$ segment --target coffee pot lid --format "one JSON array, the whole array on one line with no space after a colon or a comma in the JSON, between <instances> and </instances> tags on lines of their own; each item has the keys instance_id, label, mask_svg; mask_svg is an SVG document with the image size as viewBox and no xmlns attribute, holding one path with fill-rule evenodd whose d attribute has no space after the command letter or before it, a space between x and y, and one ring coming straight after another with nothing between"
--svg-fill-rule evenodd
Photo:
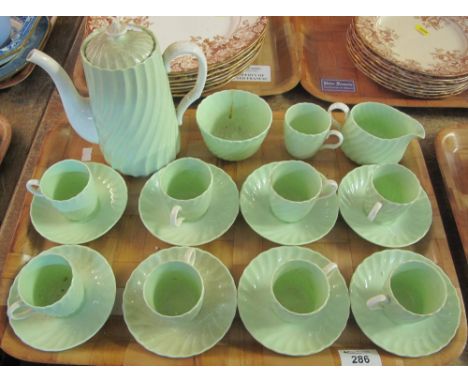
<instances>
[{"instance_id":1,"label":"coffee pot lid","mask_svg":"<svg viewBox=\"0 0 468 382\"><path fill-rule=\"evenodd\" d=\"M147 30L137 26L129 26L120 22L119 18L113 18L112 23L104 29L99 31L88 41L84 51L86 59L92 64L102 69L127 69L146 60L151 54L155 47L155 42L152 36Z\"/></svg>"}]
</instances>

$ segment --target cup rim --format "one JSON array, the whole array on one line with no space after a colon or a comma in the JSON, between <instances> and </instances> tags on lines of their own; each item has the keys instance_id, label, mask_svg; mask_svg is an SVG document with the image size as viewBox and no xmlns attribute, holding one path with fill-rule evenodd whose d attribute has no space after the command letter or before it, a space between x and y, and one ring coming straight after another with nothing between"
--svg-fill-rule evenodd
<instances>
[{"instance_id":1,"label":"cup rim","mask_svg":"<svg viewBox=\"0 0 468 382\"><path fill-rule=\"evenodd\" d=\"M31 308L36 311L40 310L44 310L52 308L60 303L66 296L69 292L78 282L76 276L75 270L71 261L61 254L53 253L53 251L49 251L51 252L46 252L34 257L25 264L21 270L18 275L18 284L17 289L20 302L21 301L27 306ZM35 305L31 304L22 297L24 297L21 292L22 278L27 267L34 262L40 261L49 256L59 257L67 263L71 271L72 275L72 279L70 284L67 290L61 298L52 303L48 305L43 306Z\"/></svg>"},{"instance_id":2,"label":"cup rim","mask_svg":"<svg viewBox=\"0 0 468 382\"><path fill-rule=\"evenodd\" d=\"M228 89L216 92L204 98L198 106L196 110L195 118L198 126L202 134L205 134L211 138L220 142L234 144L243 144L257 140L261 138L267 134L271 127L273 120L273 113L268 103L260 96L254 93L248 91L237 89ZM204 125L200 123L199 113L202 107L206 106L208 100L226 93L242 93L247 95L260 101L265 106L268 111L268 121L260 133L253 137L248 138L239 140L232 140L224 138L219 137L204 128Z\"/></svg>"},{"instance_id":3,"label":"cup rim","mask_svg":"<svg viewBox=\"0 0 468 382\"><path fill-rule=\"evenodd\" d=\"M389 138L382 138L370 133L357 123L354 114L360 109L367 106L372 105L376 105L377 107L381 107L385 109L390 110L407 119L413 121L424 131L424 136L421 138L425 138L425 131L424 127L418 120L392 106L383 103L371 101L367 101L356 104L352 107L349 113L349 117L360 129L363 132L368 136L381 141L386 142L399 140L407 135L403 135L399 137Z\"/></svg>"},{"instance_id":4,"label":"cup rim","mask_svg":"<svg viewBox=\"0 0 468 382\"><path fill-rule=\"evenodd\" d=\"M83 192L88 191L91 186L92 181L93 177L90 169L85 162L80 161L75 159L65 159L55 163L46 169L40 178L39 183L39 187L43 196L51 202L56 203L66 203L71 201L75 201L77 198L81 196ZM50 170L57 166L65 164L63 163L74 163L84 167L86 170L88 177L87 183L78 193L67 199L59 200L60 199L55 199L49 195L44 193L42 185L43 180Z\"/></svg>"},{"instance_id":5,"label":"cup rim","mask_svg":"<svg viewBox=\"0 0 468 382\"><path fill-rule=\"evenodd\" d=\"M405 261L398 264L390 273L388 277L388 283L389 281L388 289L390 293L391 298L398 306L401 309L406 313L415 317L424 318L432 316L436 314L442 310L446 304L448 296L447 286L445 281L441 273L442 271L438 268L436 264L424 261L417 259L410 259ZM391 286L391 281L396 271L402 266L409 263L417 263L427 267L431 269L435 273L436 273L442 284L444 289L444 296L443 301L437 309L431 312L427 313L419 313L411 311L401 304L394 294L393 290Z\"/></svg>"},{"instance_id":6,"label":"cup rim","mask_svg":"<svg viewBox=\"0 0 468 382\"><path fill-rule=\"evenodd\" d=\"M290 106L286 111L284 115L284 124L288 130L292 131L297 134L301 136L308 137L317 137L326 133L331 130L332 124L332 118L330 114L323 108L319 105L309 102L301 102ZM305 133L294 128L288 120L288 114L293 110L299 107L305 107L312 108L322 111L327 115L329 123L327 128L320 132L316 133Z\"/></svg>"},{"instance_id":7,"label":"cup rim","mask_svg":"<svg viewBox=\"0 0 468 382\"><path fill-rule=\"evenodd\" d=\"M159 188L161 190L162 194L174 203L187 202L194 201L207 195L212 189L214 182L213 177L214 179L213 173L211 169L209 164L198 158L190 157L184 157L175 160L167 164L166 166L159 170L158 174L159 174L158 178ZM171 165L179 161L194 161L198 162L207 168L210 175L209 183L205 190L200 194L192 198L188 199L179 199L175 198L168 194L164 188L164 184L162 180L163 172Z\"/></svg>"},{"instance_id":8,"label":"cup rim","mask_svg":"<svg viewBox=\"0 0 468 382\"><path fill-rule=\"evenodd\" d=\"M270 294L274 303L283 311L288 314L292 317L299 318L309 318L319 313L328 304L330 297L331 293L330 283L327 276L319 265L307 259L289 259L277 265L277 267L271 276L270 289ZM295 312L285 307L277 298L274 292L274 284L277 279L277 275L280 270L285 266L291 263L304 263L317 269L326 281L327 291L327 295L323 302L320 306L315 308L313 311L301 313L299 312Z\"/></svg>"},{"instance_id":9,"label":"cup rim","mask_svg":"<svg viewBox=\"0 0 468 382\"><path fill-rule=\"evenodd\" d=\"M143 284L142 291L143 299L148 309L155 315L167 321L176 320L181 320L190 318L194 314L196 314L196 311L202 308L205 295L205 285L204 280L201 274L195 266L186 261L180 260L169 260L160 263L155 266L147 275ZM151 274L152 274L160 267L172 263L177 263L185 265L183 266L188 266L195 272L199 279L201 283L201 289L200 296L192 307L187 311L183 313L176 315L168 315L158 312L149 302L146 297L145 288Z\"/></svg>"},{"instance_id":10,"label":"cup rim","mask_svg":"<svg viewBox=\"0 0 468 382\"><path fill-rule=\"evenodd\" d=\"M388 163L386 164L377 165L377 166L373 172L369 182L372 189L381 199L387 203L403 207L411 205L419 199L422 193L423 189L421 184L419 180L415 174L411 170L404 166L398 163ZM376 188L374 182L374 176L377 170L383 167L394 167L402 169L411 175L416 181L418 185L418 190L417 194L411 201L403 203L397 202L390 200L382 195Z\"/></svg>"},{"instance_id":11,"label":"cup rim","mask_svg":"<svg viewBox=\"0 0 468 382\"><path fill-rule=\"evenodd\" d=\"M270 173L269 178L270 186L271 190L270 191L277 197L281 200L289 203L297 205L306 204L311 202L315 200L319 197L323 187L324 182L324 178L320 172L311 165L306 162L299 160L287 160L289 161L284 161L277 163ZM296 163L302 166L310 167L320 179L320 187L317 191L311 198L304 200L300 201L296 201L287 199L281 195L274 189L272 179L274 170L279 166L286 164L290 164L292 163Z\"/></svg>"}]
</instances>

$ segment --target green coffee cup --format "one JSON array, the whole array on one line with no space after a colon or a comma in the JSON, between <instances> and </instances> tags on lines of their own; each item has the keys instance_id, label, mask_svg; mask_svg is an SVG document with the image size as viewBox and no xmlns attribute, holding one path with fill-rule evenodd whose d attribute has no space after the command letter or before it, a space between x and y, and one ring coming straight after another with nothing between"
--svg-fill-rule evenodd
<instances>
[{"instance_id":1,"label":"green coffee cup","mask_svg":"<svg viewBox=\"0 0 468 382\"><path fill-rule=\"evenodd\" d=\"M428 262L417 260L411 260L399 264L390 274L380 294L374 296L367 301L368 308L372 310L379 309L383 309L385 314L395 322L416 321L430 317L439 312L445 305L447 298L447 287L440 269L434 264Z\"/></svg>"},{"instance_id":2,"label":"green coffee cup","mask_svg":"<svg viewBox=\"0 0 468 382\"><path fill-rule=\"evenodd\" d=\"M96 209L98 205L98 195L96 189L95 181L89 167L84 163L77 160L68 159L56 163L47 169L40 179L31 179L26 184L27 190L36 196L45 199L58 211L68 219L74 221L79 221L88 218Z\"/></svg>"},{"instance_id":3,"label":"green coffee cup","mask_svg":"<svg viewBox=\"0 0 468 382\"><path fill-rule=\"evenodd\" d=\"M170 224L174 226L180 226L185 221L193 221L202 217L208 209L211 202L213 179L212 173L208 164L199 159L187 157L175 160L159 171L161 172L158 180L160 184L160 188L170 208Z\"/></svg>"},{"instance_id":4,"label":"green coffee cup","mask_svg":"<svg viewBox=\"0 0 468 382\"><path fill-rule=\"evenodd\" d=\"M73 314L81 305L84 299L84 288L81 279L77 276L73 264L63 256L54 254L52 249L48 252L40 255L32 259L23 267L18 275L18 281L17 286L19 299L11 304L7 313L9 318L15 320L20 320L26 318L35 313L40 313L56 317L64 317Z\"/></svg>"},{"instance_id":5,"label":"green coffee cup","mask_svg":"<svg viewBox=\"0 0 468 382\"><path fill-rule=\"evenodd\" d=\"M369 220L381 223L390 223L394 221L408 210L418 199L423 191L417 176L407 168L399 164L386 164L378 166L372 174L368 185L364 207Z\"/></svg>"},{"instance_id":6,"label":"green coffee cup","mask_svg":"<svg viewBox=\"0 0 468 382\"><path fill-rule=\"evenodd\" d=\"M196 119L204 141L211 153L219 158L230 161L240 161L252 156L260 147L270 129L272 121L272 112L267 102L260 97L250 92L239 90L224 90L213 94L204 99L197 108Z\"/></svg>"},{"instance_id":7,"label":"green coffee cup","mask_svg":"<svg viewBox=\"0 0 468 382\"><path fill-rule=\"evenodd\" d=\"M337 191L337 184L334 180L327 179L312 166L306 162L293 160L280 162L274 167L270 175L270 194L269 198L271 210L278 219L290 223L298 221L305 217L311 210L318 200L329 197Z\"/></svg>"},{"instance_id":8,"label":"green coffee cup","mask_svg":"<svg viewBox=\"0 0 468 382\"><path fill-rule=\"evenodd\" d=\"M337 265L333 263L329 263L323 268L307 260L289 260L282 264L273 274L271 284L271 297L274 311L281 317L287 321L293 322L311 318L319 313L326 305L330 297L330 284L328 279L333 270L337 269Z\"/></svg>"},{"instance_id":9,"label":"green coffee cup","mask_svg":"<svg viewBox=\"0 0 468 382\"><path fill-rule=\"evenodd\" d=\"M145 303L154 315L166 321L177 323L190 321L198 314L203 304L205 291L203 280L200 274L194 266L188 262L180 261L170 261L158 265L148 276L143 287L143 295Z\"/></svg>"},{"instance_id":10,"label":"green coffee cup","mask_svg":"<svg viewBox=\"0 0 468 382\"><path fill-rule=\"evenodd\" d=\"M331 129L333 120L330 112L325 111L322 107L311 103L300 103L290 107L286 112L284 123L284 136L286 149L291 156L300 159L304 159L311 158L317 151L327 149L335 149L341 146L343 139L343 135L337 130ZM336 136L339 142L332 144L327 144L323 143L331 136Z\"/></svg>"}]
</instances>

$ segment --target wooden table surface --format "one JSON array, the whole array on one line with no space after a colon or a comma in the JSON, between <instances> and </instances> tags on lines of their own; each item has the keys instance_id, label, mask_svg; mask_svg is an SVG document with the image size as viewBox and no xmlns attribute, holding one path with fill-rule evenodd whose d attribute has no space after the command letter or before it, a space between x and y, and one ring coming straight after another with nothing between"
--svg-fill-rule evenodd
<instances>
[{"instance_id":1,"label":"wooden table surface","mask_svg":"<svg viewBox=\"0 0 468 382\"><path fill-rule=\"evenodd\" d=\"M43 70L36 68L27 80L13 88L0 91L0 113L8 119L12 126L12 141L8 152L0 167L0 270L9 246L18 220L19 211L18 206L24 198L24 182L29 179L37 157L39 148L46 131L50 128L43 117L54 88L50 78ZM468 109L443 109L407 108L402 110L421 122L426 127L426 139L420 142L436 195L462 291L466 307L468 302L468 267L450 207L435 155L434 142L435 135L444 127L468 128ZM47 45L45 51L63 65L69 74L73 68L77 46L76 41L81 18L77 17L60 17ZM329 104L319 100L308 94L299 84L296 88L283 95L264 97L274 111L286 110L289 106L298 102L313 102L325 107ZM0 364L23 364L0 351ZM467 348L456 364L468 365L468 353Z\"/></svg>"}]
</instances>

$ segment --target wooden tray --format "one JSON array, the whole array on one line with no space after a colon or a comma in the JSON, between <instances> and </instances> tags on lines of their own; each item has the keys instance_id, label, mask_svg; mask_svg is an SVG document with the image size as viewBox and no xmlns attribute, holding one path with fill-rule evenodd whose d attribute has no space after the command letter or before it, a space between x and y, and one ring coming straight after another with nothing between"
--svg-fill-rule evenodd
<instances>
[{"instance_id":1,"label":"wooden tray","mask_svg":"<svg viewBox=\"0 0 468 382\"><path fill-rule=\"evenodd\" d=\"M4 157L5 156L11 141L11 126L9 122L4 116L0 115L0 164L1 164Z\"/></svg>"},{"instance_id":2,"label":"wooden tray","mask_svg":"<svg viewBox=\"0 0 468 382\"><path fill-rule=\"evenodd\" d=\"M36 65L32 64L33 63L28 63L23 69L13 76L5 80L0 82L0 89L6 89L14 86L22 82L29 77ZM49 27L43 40L40 45L37 49L43 50L50 36L55 25L57 20L57 16L49 16Z\"/></svg>"},{"instance_id":3,"label":"wooden tray","mask_svg":"<svg viewBox=\"0 0 468 382\"><path fill-rule=\"evenodd\" d=\"M436 156L445 185L451 207L463 246L466 259L468 260L468 181L467 177L468 173L468 127L458 128L446 128L441 130L437 135L435 141Z\"/></svg>"},{"instance_id":4,"label":"wooden tray","mask_svg":"<svg viewBox=\"0 0 468 382\"><path fill-rule=\"evenodd\" d=\"M292 89L299 83L301 75L300 70L300 51L298 42L296 36L296 26L291 17L283 16L279 17L269 17L269 21L264 43L257 57L252 64L269 66L271 71L271 82L243 81L232 81L224 86L217 89L215 91L226 89L240 89L250 91L262 96L281 94ZM83 95L88 95L81 59L78 55L73 72L73 80L79 92ZM84 32L84 22L81 31Z\"/></svg>"},{"instance_id":5,"label":"wooden tray","mask_svg":"<svg viewBox=\"0 0 468 382\"><path fill-rule=\"evenodd\" d=\"M14 335L6 319L6 302L10 286L28 255L33 256L55 244L45 240L36 232L30 222L29 213L31 194L26 194L15 234L5 258L0 284L0 332L1 348L12 356L26 361L63 364L137 365L340 365L338 349L368 349L377 348L362 333L351 317L344 332L334 345L318 354L304 357L288 357L271 352L256 342L245 329L238 316L224 339L212 349L196 357L184 359L170 359L157 356L147 351L134 340L125 325L122 316L116 312L94 338L77 348L57 353L48 353L35 350L25 345ZM169 247L155 238L145 229L138 215L137 204L139 193L147 178L137 178L126 177L129 193L129 202L123 218L110 232L101 238L86 245L100 252L108 259L115 273L120 295L131 272L139 263L158 248ZM282 131L283 113L275 112L272 128L260 151L251 158L238 163L231 163L218 160L207 151L195 122L195 110L189 110L185 117L185 122L181 129L182 141L180 156L194 156L219 166L231 175L239 188L250 173L263 164L289 158L283 143ZM419 144L413 140L402 162L418 175L431 200L434 213L434 220L430 231L423 240L408 248L423 254L437 263L445 270L457 288L460 296L459 286L434 193ZM74 133L67 122L60 101L55 93L43 118L50 127L42 143L33 177L40 177L47 167L64 158L81 158L82 148L91 147ZM230 270L237 284L240 277L247 264L261 252L276 245L260 237L248 227L240 214L233 227L219 239L201 247L217 256ZM364 241L349 229L340 217L333 230L321 240L306 246L322 253L337 263L348 284L355 268L368 256L382 248ZM427 357L413 359L397 357L378 348L384 365L437 365L450 363L458 358L466 344L467 328L464 308L460 327L453 341L438 353ZM339 151L321 151L311 162L315 166L327 176L338 181L356 166ZM97 146L93 146L92 161L103 162L103 157ZM117 298L116 307L121 303Z\"/></svg>"},{"instance_id":6,"label":"wooden tray","mask_svg":"<svg viewBox=\"0 0 468 382\"><path fill-rule=\"evenodd\" d=\"M302 72L301 83L308 92L316 97L329 102L343 102L349 104L354 104L366 101L373 101L380 102L395 106L408 107L447 107L454 108L459 107L468 108L468 92L441 100L428 100L412 98L385 88L368 78L355 67L346 49L346 31L351 21L351 17L299 17L295 19L302 36ZM342 80L354 81L355 87L355 92L325 92L322 87L321 80Z\"/></svg>"}]
</instances>

